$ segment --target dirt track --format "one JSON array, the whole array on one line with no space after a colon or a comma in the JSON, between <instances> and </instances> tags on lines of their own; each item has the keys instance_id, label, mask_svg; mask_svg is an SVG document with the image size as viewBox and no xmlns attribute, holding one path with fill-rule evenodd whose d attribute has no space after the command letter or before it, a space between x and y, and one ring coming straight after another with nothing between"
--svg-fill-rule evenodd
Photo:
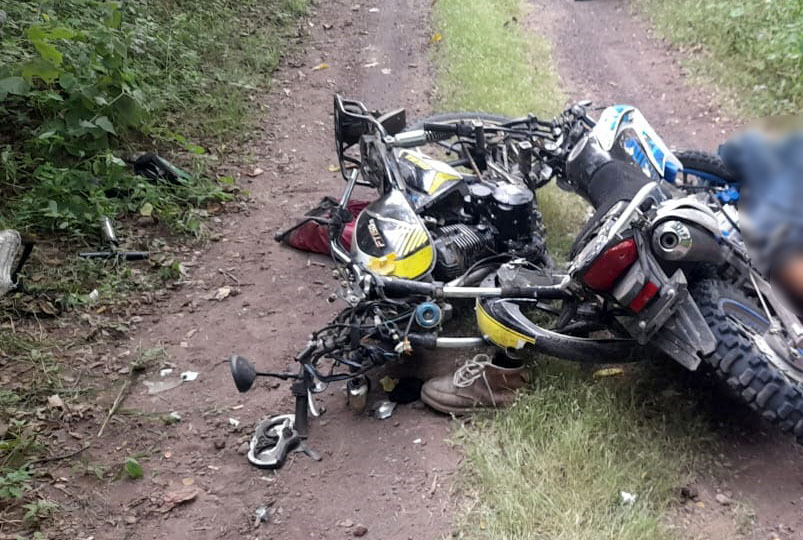
<instances>
[{"instance_id":1,"label":"dirt track","mask_svg":"<svg viewBox=\"0 0 803 540\"><path fill-rule=\"evenodd\" d=\"M332 0L319 3L301 47L276 75L263 132L253 141L254 164L241 169L245 174L258 167L266 171L251 181L244 173L242 182L257 202L246 216L226 216L222 237L190 269L189 284L156 316L146 318L132 344L145 348L162 344L179 371L190 369L200 372L199 380L151 397L140 382L124 406L145 413L179 412L182 422L168 428L145 419L110 425L107 448L86 453L88 460L119 464L128 455L146 451L152 458L145 461L145 481L119 482L99 488L91 481L68 509L92 508L89 512L76 512L73 527L62 531L63 537L205 539L280 538L284 539L349 537L357 523L368 527L368 538L402 539L440 536L449 532L449 478L458 458L443 442L449 430L449 420L411 407L401 407L389 422L356 417L345 409L340 387L322 394L328 413L314 425L310 443L324 458L319 464L297 453L278 474L252 468L238 450L263 415L293 412L287 384L274 389L265 381L246 395L236 393L225 360L234 352L248 356L265 369L283 370L305 342L310 330L325 324L338 307L325 302L335 285L326 261L277 246L272 236L326 196L340 193L344 181L328 169L336 160L331 126L332 96L335 91L364 101L372 108L407 106L411 118L427 112L431 86L426 50L429 37L429 0L403 0L365 4L353 10L354 2ZM152 512L164 493L181 488L186 477L202 490L196 501L164 515ZM254 510L262 506L271 506L271 521L253 530ZM225 284L240 292L219 303L206 298ZM240 420L241 429L233 429L228 418ZM329 68L312 70L324 62Z\"/></svg>"},{"instance_id":2,"label":"dirt track","mask_svg":"<svg viewBox=\"0 0 803 540\"><path fill-rule=\"evenodd\" d=\"M285 62L268 97L265 130L253 143L254 164L241 168L244 174L258 167L266 171L248 184L256 203L245 216L225 216L221 239L190 267L189 282L158 315L146 317L129 348L163 345L178 371L199 370L200 379L151 397L139 383L124 407L157 416L178 411L182 422L168 427L143 415L109 425L106 448L88 451L88 461L119 463L128 455L145 452L145 479L137 482L121 481L106 485L87 480L65 507L67 520L59 538L141 539L348 538L358 523L368 527L367 539L437 538L449 532L454 503L450 498L451 478L459 456L444 443L450 427L447 419L416 407L401 407L390 421L381 422L347 412L339 387L322 394L328 413L314 427L310 443L324 458L318 463L298 454L277 474L255 470L237 450L265 414L290 412L292 405L286 383L275 389L263 381L247 395L238 395L230 379L226 360L234 351L250 357L265 369L284 369L312 329L325 323L337 308L324 302L334 286L325 261L276 246L271 236L325 196L339 193L343 181L327 168L336 162L331 129L331 98L335 91L361 99L377 109L407 105L409 118L426 113L433 84L427 61L429 0L399 0L369 3L353 11L353 2L330 0L320 3L299 52ZM592 98L596 103L629 102L641 108L670 145L713 148L731 126L709 103L711 97L686 85L673 55L647 35L645 25L632 18L623 2L611 0L584 2L535 0L529 24L552 35L560 72L572 98ZM725 418L725 428L738 434L723 435L722 464L731 464L701 484L704 496L712 497L719 487L756 508L763 539L772 527L780 537L799 537L778 525L803 527L795 502L800 502L801 452L788 440L770 435L740 436L757 429L754 417L743 421ZM714 538L729 537L736 526L729 510L709 509L678 517L691 534ZM202 491L195 502L163 514L154 512L164 493L182 488L184 478ZM262 505L271 507L271 521L253 529L254 510ZM221 286L231 286L239 293L219 302L206 299ZM722 401L722 406L746 412L730 401ZM241 429L230 427L229 418L239 419ZM330 68L313 71L322 62Z\"/></svg>"},{"instance_id":3,"label":"dirt track","mask_svg":"<svg viewBox=\"0 0 803 540\"><path fill-rule=\"evenodd\" d=\"M546 29L553 43L554 55L565 88L572 99L591 99L597 104L627 103L638 107L670 146L676 148L716 150L719 144L737 129L738 123L717 107L717 95L690 83L677 53L656 37L648 25L631 11L628 3L617 0L596 0L585 2L562 0L534 0L529 23L534 31ZM748 513L755 511L756 527L742 527L749 538L803 538L803 517L799 509L803 501L803 451L791 438L780 436L745 407L723 394L712 400L711 410L700 411L718 422L721 451L712 474L700 481L701 496L707 508L688 505L679 512L678 525L687 529L681 536L713 539L737 537ZM713 498L720 490L745 506L738 509L720 506Z\"/></svg>"}]
</instances>

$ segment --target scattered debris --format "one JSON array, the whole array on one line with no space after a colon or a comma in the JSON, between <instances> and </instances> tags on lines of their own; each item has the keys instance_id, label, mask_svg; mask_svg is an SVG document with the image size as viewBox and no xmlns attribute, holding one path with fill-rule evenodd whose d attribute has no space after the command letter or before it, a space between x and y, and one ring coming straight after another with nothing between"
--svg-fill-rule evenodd
<instances>
[{"instance_id":1,"label":"scattered debris","mask_svg":"<svg viewBox=\"0 0 803 540\"><path fill-rule=\"evenodd\" d=\"M93 289L89 294L88 297L89 301L93 303L97 301L99 298L99 292L97 289Z\"/></svg>"},{"instance_id":2,"label":"scattered debris","mask_svg":"<svg viewBox=\"0 0 803 540\"><path fill-rule=\"evenodd\" d=\"M165 424L170 425L180 422L182 419L181 415L176 411L174 411L167 415L162 418Z\"/></svg>"},{"instance_id":3,"label":"scattered debris","mask_svg":"<svg viewBox=\"0 0 803 540\"><path fill-rule=\"evenodd\" d=\"M64 403L62 399L57 393L48 397L47 402L49 408L53 408L64 409Z\"/></svg>"},{"instance_id":4,"label":"scattered debris","mask_svg":"<svg viewBox=\"0 0 803 540\"><path fill-rule=\"evenodd\" d=\"M720 505L725 506L729 506L733 504L734 502L732 498L723 493L718 493L715 495L715 499Z\"/></svg>"},{"instance_id":5,"label":"scattered debris","mask_svg":"<svg viewBox=\"0 0 803 540\"><path fill-rule=\"evenodd\" d=\"M442 41L443 37L441 33L436 32L431 38L430 41L432 43L437 43L441 41Z\"/></svg>"},{"instance_id":6,"label":"scattered debris","mask_svg":"<svg viewBox=\"0 0 803 540\"><path fill-rule=\"evenodd\" d=\"M312 68L312 71L318 71L327 69L330 67L329 64L325 63L320 63Z\"/></svg>"},{"instance_id":7,"label":"scattered debris","mask_svg":"<svg viewBox=\"0 0 803 540\"><path fill-rule=\"evenodd\" d=\"M362 67L368 68L372 68L378 66L379 63L375 61L367 63Z\"/></svg>"},{"instance_id":8,"label":"scattered debris","mask_svg":"<svg viewBox=\"0 0 803 540\"><path fill-rule=\"evenodd\" d=\"M251 177L256 177L262 175L264 172L264 170L258 167L256 167L251 171L246 174Z\"/></svg>"},{"instance_id":9,"label":"scattered debris","mask_svg":"<svg viewBox=\"0 0 803 540\"><path fill-rule=\"evenodd\" d=\"M393 391L396 386L399 382L399 380L391 377L386 374L379 382L384 392L389 393Z\"/></svg>"},{"instance_id":10,"label":"scattered debris","mask_svg":"<svg viewBox=\"0 0 803 540\"><path fill-rule=\"evenodd\" d=\"M160 377L164 377L171 374L173 372L173 368L165 368L160 370Z\"/></svg>"},{"instance_id":11,"label":"scattered debris","mask_svg":"<svg viewBox=\"0 0 803 540\"><path fill-rule=\"evenodd\" d=\"M197 487L188 487L186 488L165 493L163 498L161 507L158 509L162 513L167 513L177 506L194 500L198 495L200 491Z\"/></svg>"},{"instance_id":12,"label":"scattered debris","mask_svg":"<svg viewBox=\"0 0 803 540\"><path fill-rule=\"evenodd\" d=\"M344 528L350 528L354 526L354 522L350 519L345 519L338 522L337 521L337 526Z\"/></svg>"},{"instance_id":13,"label":"scattered debris","mask_svg":"<svg viewBox=\"0 0 803 540\"><path fill-rule=\"evenodd\" d=\"M413 444L423 444L423 440L420 438L416 438L418 439L413 440Z\"/></svg>"},{"instance_id":14,"label":"scattered debris","mask_svg":"<svg viewBox=\"0 0 803 540\"><path fill-rule=\"evenodd\" d=\"M620 376L624 374L624 370L621 368L605 368L594 371L593 376L595 378L605 378L609 377Z\"/></svg>"},{"instance_id":15,"label":"scattered debris","mask_svg":"<svg viewBox=\"0 0 803 540\"><path fill-rule=\"evenodd\" d=\"M380 9L376 7L375 7L368 9L369 13L376 13L380 11Z\"/></svg>"},{"instance_id":16,"label":"scattered debris","mask_svg":"<svg viewBox=\"0 0 803 540\"><path fill-rule=\"evenodd\" d=\"M198 372L192 371L185 371L180 374L180 375L182 382L187 382L194 381L198 378L199 374Z\"/></svg>"},{"instance_id":17,"label":"scattered debris","mask_svg":"<svg viewBox=\"0 0 803 540\"><path fill-rule=\"evenodd\" d=\"M255 513L254 528L259 528L260 524L269 520L269 511L267 507L263 506L256 509Z\"/></svg>"},{"instance_id":18,"label":"scattered debris","mask_svg":"<svg viewBox=\"0 0 803 540\"><path fill-rule=\"evenodd\" d=\"M389 68L383 68L379 71L384 75L390 75L392 72L393 71Z\"/></svg>"},{"instance_id":19,"label":"scattered debris","mask_svg":"<svg viewBox=\"0 0 803 540\"><path fill-rule=\"evenodd\" d=\"M207 298L210 300L222 301L229 297L232 293L232 288L229 286L224 286L217 289L215 293Z\"/></svg>"},{"instance_id":20,"label":"scattered debris","mask_svg":"<svg viewBox=\"0 0 803 540\"><path fill-rule=\"evenodd\" d=\"M181 385L183 381L180 379L174 379L172 380L160 381L154 382L145 380L143 383L148 389L148 394L151 395L161 393L175 388Z\"/></svg>"},{"instance_id":21,"label":"scattered debris","mask_svg":"<svg viewBox=\"0 0 803 540\"><path fill-rule=\"evenodd\" d=\"M620 491L620 500L622 504L627 505L631 505L635 503L638 495L624 491Z\"/></svg>"},{"instance_id":22,"label":"scattered debris","mask_svg":"<svg viewBox=\"0 0 803 540\"><path fill-rule=\"evenodd\" d=\"M363 525L359 524L353 529L352 533L354 537L362 537L366 535L368 531L368 528Z\"/></svg>"},{"instance_id":23,"label":"scattered debris","mask_svg":"<svg viewBox=\"0 0 803 540\"><path fill-rule=\"evenodd\" d=\"M373 413L375 417L380 420L388 419L392 416L394 412L396 407L396 403L388 400L381 400L374 403L372 407Z\"/></svg>"},{"instance_id":24,"label":"scattered debris","mask_svg":"<svg viewBox=\"0 0 803 540\"><path fill-rule=\"evenodd\" d=\"M681 488L680 492L682 499L687 500L694 500L698 499L699 495L699 491L697 487L693 485L688 485Z\"/></svg>"},{"instance_id":25,"label":"scattered debris","mask_svg":"<svg viewBox=\"0 0 803 540\"><path fill-rule=\"evenodd\" d=\"M234 428L238 428L240 425L240 421L237 419L233 418L229 418L228 421L229 425L233 426Z\"/></svg>"}]
</instances>

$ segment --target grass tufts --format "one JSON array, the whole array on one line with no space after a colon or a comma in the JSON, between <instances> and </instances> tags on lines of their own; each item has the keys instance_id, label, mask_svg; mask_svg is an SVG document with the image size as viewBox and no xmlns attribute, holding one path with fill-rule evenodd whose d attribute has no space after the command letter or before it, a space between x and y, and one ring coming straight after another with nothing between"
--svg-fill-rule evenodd
<instances>
[{"instance_id":1,"label":"grass tufts","mask_svg":"<svg viewBox=\"0 0 803 540\"><path fill-rule=\"evenodd\" d=\"M651 17L660 32L691 53L690 66L697 74L710 79L736 93L743 113L748 117L782 114L799 114L803 107L803 2L796 0L742 0L738 2L691 0L638 0L637 4Z\"/></svg>"}]
</instances>

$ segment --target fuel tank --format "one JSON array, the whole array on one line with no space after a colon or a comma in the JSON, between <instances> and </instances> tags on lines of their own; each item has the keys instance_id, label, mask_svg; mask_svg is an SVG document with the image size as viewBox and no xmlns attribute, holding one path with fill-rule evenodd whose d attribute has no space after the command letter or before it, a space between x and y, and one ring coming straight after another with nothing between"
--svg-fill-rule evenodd
<instances>
[{"instance_id":1,"label":"fuel tank","mask_svg":"<svg viewBox=\"0 0 803 540\"><path fill-rule=\"evenodd\" d=\"M354 260L370 270L382 275L411 279L417 279L429 273L434 265L435 257L432 240L429 233L404 195L398 191L391 191L367 206L357 218L352 240L351 255Z\"/></svg>"}]
</instances>

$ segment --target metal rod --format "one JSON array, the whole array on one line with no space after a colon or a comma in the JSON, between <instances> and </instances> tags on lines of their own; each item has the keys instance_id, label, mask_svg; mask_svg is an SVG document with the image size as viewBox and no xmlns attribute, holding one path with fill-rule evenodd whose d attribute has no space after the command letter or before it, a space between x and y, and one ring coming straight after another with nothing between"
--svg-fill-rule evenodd
<instances>
[{"instance_id":1,"label":"metal rod","mask_svg":"<svg viewBox=\"0 0 803 540\"><path fill-rule=\"evenodd\" d=\"M502 289L497 287L461 287L443 286L443 295L447 298L467 298L490 297L498 297L502 295Z\"/></svg>"},{"instance_id":2,"label":"metal rod","mask_svg":"<svg viewBox=\"0 0 803 540\"><path fill-rule=\"evenodd\" d=\"M482 346L486 344L485 340L481 337L438 337L436 340L436 348L466 348Z\"/></svg>"}]
</instances>

